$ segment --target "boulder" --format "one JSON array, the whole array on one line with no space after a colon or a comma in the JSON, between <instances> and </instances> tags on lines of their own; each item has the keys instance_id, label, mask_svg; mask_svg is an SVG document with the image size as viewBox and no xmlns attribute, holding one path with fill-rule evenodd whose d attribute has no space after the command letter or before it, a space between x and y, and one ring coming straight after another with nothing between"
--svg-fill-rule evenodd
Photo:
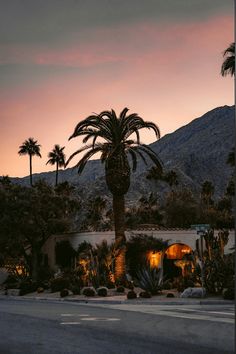
<instances>
[{"instance_id":1,"label":"boulder","mask_svg":"<svg viewBox=\"0 0 236 354\"><path fill-rule=\"evenodd\" d=\"M202 298L206 296L206 289L201 287L197 288L193 288L189 287L190 288L185 289L180 296L182 298Z\"/></svg>"}]
</instances>

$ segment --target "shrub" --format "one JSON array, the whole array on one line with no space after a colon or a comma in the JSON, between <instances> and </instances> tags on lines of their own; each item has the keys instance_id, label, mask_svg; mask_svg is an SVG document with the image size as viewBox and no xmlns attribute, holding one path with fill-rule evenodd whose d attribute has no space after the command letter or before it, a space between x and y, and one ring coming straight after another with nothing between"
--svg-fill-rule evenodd
<instances>
[{"instance_id":1,"label":"shrub","mask_svg":"<svg viewBox=\"0 0 236 354\"><path fill-rule=\"evenodd\" d=\"M147 291L143 291L139 293L139 297L142 298L151 298L151 294Z\"/></svg>"},{"instance_id":2,"label":"shrub","mask_svg":"<svg viewBox=\"0 0 236 354\"><path fill-rule=\"evenodd\" d=\"M88 297L91 297L95 296L96 293L94 288L92 287L86 287L82 290L82 294Z\"/></svg>"},{"instance_id":3,"label":"shrub","mask_svg":"<svg viewBox=\"0 0 236 354\"><path fill-rule=\"evenodd\" d=\"M167 293L166 297L169 298L174 298L176 296L172 293Z\"/></svg>"},{"instance_id":4,"label":"shrub","mask_svg":"<svg viewBox=\"0 0 236 354\"><path fill-rule=\"evenodd\" d=\"M101 287L97 289L97 292L98 296L105 297L107 296L108 290L106 287Z\"/></svg>"},{"instance_id":5,"label":"shrub","mask_svg":"<svg viewBox=\"0 0 236 354\"><path fill-rule=\"evenodd\" d=\"M33 280L27 279L29 280L25 280L21 282L19 287L20 289L20 293L19 295L21 296L26 294L31 293L36 291L38 287L38 284L37 283L32 281Z\"/></svg>"},{"instance_id":6,"label":"shrub","mask_svg":"<svg viewBox=\"0 0 236 354\"><path fill-rule=\"evenodd\" d=\"M141 269L141 270L137 272L137 278L139 287L140 287L144 290L149 292L153 295L155 295L159 293L161 289L162 277L162 273L161 269L155 268L151 268L150 265L145 265L147 266Z\"/></svg>"},{"instance_id":7,"label":"shrub","mask_svg":"<svg viewBox=\"0 0 236 354\"><path fill-rule=\"evenodd\" d=\"M224 290L223 294L223 298L226 300L234 300L235 298L235 292L234 288L229 288L225 290Z\"/></svg>"},{"instance_id":8,"label":"shrub","mask_svg":"<svg viewBox=\"0 0 236 354\"><path fill-rule=\"evenodd\" d=\"M44 292L44 288L42 287L38 287L37 289L37 293L43 293Z\"/></svg>"},{"instance_id":9,"label":"shrub","mask_svg":"<svg viewBox=\"0 0 236 354\"><path fill-rule=\"evenodd\" d=\"M65 297L69 295L69 291L66 289L64 289L60 291L60 297Z\"/></svg>"},{"instance_id":10,"label":"shrub","mask_svg":"<svg viewBox=\"0 0 236 354\"><path fill-rule=\"evenodd\" d=\"M80 287L75 285L76 286L71 286L70 289L72 291L73 295L80 295L80 291L81 291Z\"/></svg>"},{"instance_id":11,"label":"shrub","mask_svg":"<svg viewBox=\"0 0 236 354\"><path fill-rule=\"evenodd\" d=\"M162 289L167 290L168 290L172 289L173 285L168 279L167 281L163 282L163 284Z\"/></svg>"},{"instance_id":12,"label":"shrub","mask_svg":"<svg viewBox=\"0 0 236 354\"><path fill-rule=\"evenodd\" d=\"M61 277L59 278L58 278L51 280L51 290L52 294L54 292L60 291L64 289L69 288L69 280L65 278Z\"/></svg>"},{"instance_id":13,"label":"shrub","mask_svg":"<svg viewBox=\"0 0 236 354\"><path fill-rule=\"evenodd\" d=\"M116 289L117 292L120 293L124 293L125 292L125 288L122 286L118 286Z\"/></svg>"},{"instance_id":14,"label":"shrub","mask_svg":"<svg viewBox=\"0 0 236 354\"><path fill-rule=\"evenodd\" d=\"M127 294L127 299L133 299L137 298L137 294L132 290L130 290Z\"/></svg>"}]
</instances>

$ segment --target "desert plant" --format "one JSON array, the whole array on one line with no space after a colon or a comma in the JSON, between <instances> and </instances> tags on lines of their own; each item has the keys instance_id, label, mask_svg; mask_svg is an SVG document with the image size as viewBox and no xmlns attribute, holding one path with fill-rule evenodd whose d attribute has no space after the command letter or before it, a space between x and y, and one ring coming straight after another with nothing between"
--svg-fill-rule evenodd
<instances>
[{"instance_id":1,"label":"desert plant","mask_svg":"<svg viewBox=\"0 0 236 354\"><path fill-rule=\"evenodd\" d=\"M100 287L96 290L98 295L98 296L105 297L106 297L108 293L108 289L105 287Z\"/></svg>"},{"instance_id":2,"label":"desert plant","mask_svg":"<svg viewBox=\"0 0 236 354\"><path fill-rule=\"evenodd\" d=\"M71 287L70 285L70 290L72 291L73 295L80 295L80 290L81 292L80 286L76 285L72 285Z\"/></svg>"},{"instance_id":3,"label":"desert plant","mask_svg":"<svg viewBox=\"0 0 236 354\"><path fill-rule=\"evenodd\" d=\"M122 286L118 286L116 289L117 292L120 293L124 293L125 292L125 288Z\"/></svg>"},{"instance_id":4,"label":"desert plant","mask_svg":"<svg viewBox=\"0 0 236 354\"><path fill-rule=\"evenodd\" d=\"M172 293L167 293L166 297L169 298L174 298L176 296Z\"/></svg>"},{"instance_id":5,"label":"desert plant","mask_svg":"<svg viewBox=\"0 0 236 354\"><path fill-rule=\"evenodd\" d=\"M137 298L137 294L132 290L130 290L127 294L127 299L133 299Z\"/></svg>"},{"instance_id":6,"label":"desert plant","mask_svg":"<svg viewBox=\"0 0 236 354\"><path fill-rule=\"evenodd\" d=\"M65 297L69 295L69 291L66 289L62 289L60 292L60 297Z\"/></svg>"},{"instance_id":7,"label":"desert plant","mask_svg":"<svg viewBox=\"0 0 236 354\"><path fill-rule=\"evenodd\" d=\"M225 291L223 291L223 298L226 300L234 300L235 298L235 289L232 287L230 288L225 289Z\"/></svg>"},{"instance_id":8,"label":"desert plant","mask_svg":"<svg viewBox=\"0 0 236 354\"><path fill-rule=\"evenodd\" d=\"M142 298L151 298L151 296L150 292L147 291L143 291L139 293L139 297Z\"/></svg>"},{"instance_id":9,"label":"desert plant","mask_svg":"<svg viewBox=\"0 0 236 354\"><path fill-rule=\"evenodd\" d=\"M139 287L146 291L150 292L153 296L159 293L162 287L162 283L163 279L162 274L162 270L159 268L151 268L149 264L147 264L147 265L137 272L137 278Z\"/></svg>"},{"instance_id":10,"label":"desert plant","mask_svg":"<svg viewBox=\"0 0 236 354\"><path fill-rule=\"evenodd\" d=\"M69 288L69 280L65 278L61 277L54 279L52 279L50 283L51 290L52 294L53 292L57 292L62 290L66 288Z\"/></svg>"},{"instance_id":11,"label":"desert plant","mask_svg":"<svg viewBox=\"0 0 236 354\"><path fill-rule=\"evenodd\" d=\"M32 279L27 279L23 281L22 281L19 286L20 292L19 294L22 296L23 295L34 292L36 291L38 287L38 283L31 280Z\"/></svg>"},{"instance_id":12,"label":"desert plant","mask_svg":"<svg viewBox=\"0 0 236 354\"><path fill-rule=\"evenodd\" d=\"M92 287L86 287L82 290L82 294L88 297L91 297L95 296L96 293L94 288Z\"/></svg>"}]
</instances>

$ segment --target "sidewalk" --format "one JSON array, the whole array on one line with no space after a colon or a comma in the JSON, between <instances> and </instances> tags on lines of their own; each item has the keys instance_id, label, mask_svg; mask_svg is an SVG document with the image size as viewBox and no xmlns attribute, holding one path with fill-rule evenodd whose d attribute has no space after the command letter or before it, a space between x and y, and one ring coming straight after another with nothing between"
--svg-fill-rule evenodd
<instances>
[{"instance_id":1,"label":"sidewalk","mask_svg":"<svg viewBox=\"0 0 236 354\"><path fill-rule=\"evenodd\" d=\"M206 305L215 304L213 305L235 304L234 300L225 300L220 297L192 298L180 298L178 293L175 291L163 291L162 294L154 296L148 299L143 298L139 298L133 299L128 300L126 294L114 294L110 293L107 297L93 296L95 297L87 297L83 295L68 295L67 297L61 298L59 292L52 293L44 291L46 292L40 293L36 292L22 296L0 295L0 300L14 299L15 300L28 300L60 302L66 302L98 304L131 304L136 305L140 304L155 305ZM169 298L165 297L167 293L173 293L175 297Z\"/></svg>"}]
</instances>

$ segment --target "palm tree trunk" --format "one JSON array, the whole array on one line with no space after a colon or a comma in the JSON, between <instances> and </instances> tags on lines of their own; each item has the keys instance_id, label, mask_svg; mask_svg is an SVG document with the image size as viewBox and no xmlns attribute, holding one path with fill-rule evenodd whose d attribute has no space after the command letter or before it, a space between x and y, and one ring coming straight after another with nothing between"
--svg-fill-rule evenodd
<instances>
[{"instance_id":1,"label":"palm tree trunk","mask_svg":"<svg viewBox=\"0 0 236 354\"><path fill-rule=\"evenodd\" d=\"M126 252L125 241L126 241L125 234L125 206L124 195L113 195L113 212L114 216L115 232L115 241L117 252L116 258L115 261L115 279L116 281L120 280L122 281L124 279L125 275L125 256Z\"/></svg>"},{"instance_id":2,"label":"palm tree trunk","mask_svg":"<svg viewBox=\"0 0 236 354\"><path fill-rule=\"evenodd\" d=\"M58 184L58 161L56 164L56 181L55 186L59 185Z\"/></svg>"},{"instance_id":3,"label":"palm tree trunk","mask_svg":"<svg viewBox=\"0 0 236 354\"><path fill-rule=\"evenodd\" d=\"M32 156L30 153L29 157L30 165L30 182L31 188L33 186L32 177Z\"/></svg>"}]
</instances>

